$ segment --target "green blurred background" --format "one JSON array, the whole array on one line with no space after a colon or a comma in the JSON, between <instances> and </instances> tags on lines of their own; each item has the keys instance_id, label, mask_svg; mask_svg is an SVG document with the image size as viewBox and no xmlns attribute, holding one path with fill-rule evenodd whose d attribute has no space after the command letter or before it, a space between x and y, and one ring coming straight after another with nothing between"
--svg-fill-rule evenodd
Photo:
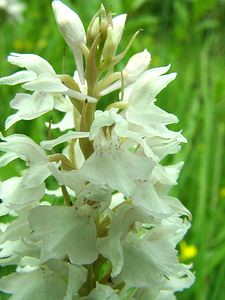
<instances>
[{"instance_id":1,"label":"green blurred background","mask_svg":"<svg viewBox=\"0 0 225 300\"><path fill-rule=\"evenodd\" d=\"M80 0L72 1L63 1L78 12L86 26L95 12L99 9L101 2L117 14L128 12L127 24L120 50L126 46L133 33L138 29L144 29L132 46L128 56L123 65L127 62L129 56L146 48L152 53L151 67L172 64L171 70L178 73L177 79L164 91L158 96L158 105L164 109L177 115L181 121L172 128L176 130L182 129L189 143L184 145L180 153L167 159L166 163L173 163L181 160L185 161L178 186L171 192L180 198L193 214L193 224L185 240L179 246L181 251L180 260L186 263L194 263L193 269L196 273L196 281L191 289L177 294L179 300L225 300L225 172L224 150L225 138L225 82L224 77L225 55L225 0L113 0L109 1L91 0ZM65 68L66 72L73 74L74 64L71 53L67 48L56 26L51 9L51 1L41 0L25 1L27 8L24 15L24 21L20 23L0 17L0 76L4 76L18 70L13 66L9 65L5 58L10 52L29 53L34 53L42 56L50 62L58 73L62 72L63 57L65 57ZM38 142L46 137L47 133L44 124L51 116L47 115L30 122L21 121L6 133L9 134L15 132L26 133ZM0 91L1 106L0 113L0 130L4 132L4 122L10 111L8 103L21 88L1 86ZM0 171L1 180L20 173L20 165L10 165ZM7 269L1 269L0 275L10 271ZM54 115L54 122L60 119L60 115Z\"/></svg>"}]
</instances>

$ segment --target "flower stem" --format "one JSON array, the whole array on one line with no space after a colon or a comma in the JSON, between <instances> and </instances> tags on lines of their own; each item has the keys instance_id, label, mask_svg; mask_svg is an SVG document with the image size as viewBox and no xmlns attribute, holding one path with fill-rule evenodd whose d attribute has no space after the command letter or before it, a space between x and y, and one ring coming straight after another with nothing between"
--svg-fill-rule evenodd
<instances>
[{"instance_id":1,"label":"flower stem","mask_svg":"<svg viewBox=\"0 0 225 300\"><path fill-rule=\"evenodd\" d=\"M73 205L70 199L69 193L68 192L65 186L63 185L62 184L61 188L65 203L67 206L72 206Z\"/></svg>"},{"instance_id":2,"label":"flower stem","mask_svg":"<svg viewBox=\"0 0 225 300\"><path fill-rule=\"evenodd\" d=\"M95 103L91 103L85 102L83 105L83 107L81 116L81 120L80 131L85 132L91 131L90 130L90 128L94 118L94 113L96 108L96 104ZM85 158L86 159L92 154L94 150L92 141L91 141L87 138L82 138L84 139L80 139L80 146L82 151Z\"/></svg>"}]
</instances>

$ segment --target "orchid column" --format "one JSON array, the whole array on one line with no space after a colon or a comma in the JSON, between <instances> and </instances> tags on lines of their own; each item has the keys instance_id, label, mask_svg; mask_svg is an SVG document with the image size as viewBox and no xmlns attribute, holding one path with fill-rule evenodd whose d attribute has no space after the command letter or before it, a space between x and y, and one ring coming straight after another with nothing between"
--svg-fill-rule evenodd
<instances>
[{"instance_id":1,"label":"orchid column","mask_svg":"<svg viewBox=\"0 0 225 300\"><path fill-rule=\"evenodd\" d=\"M167 195L171 187L176 184L182 162L175 165L164 166L159 163L166 156L180 151L180 142L187 142L181 133L168 130L166 125L177 122L176 116L166 112L156 106L156 95L176 77L176 73L166 74L171 66L148 69L151 57L147 49L131 57L123 70L118 71L118 65L127 53L138 32L131 39L126 49L119 53L117 49L124 30L126 15L113 16L102 6L91 21L86 33L83 25L78 15L60 1L55 0L52 4L57 24L66 42L72 51L77 69L73 76L66 74L58 74L46 60L36 55L11 53L8 58L9 62L25 69L0 79L1 84L13 85L22 83L25 93L18 93L9 105L17 111L7 118L5 125L7 129L19 121L34 119L55 109L66 114L60 123L46 125L52 130L58 128L62 133L58 138L42 141L40 146L24 134L1 135L0 151L4 152L0 159L0 166L4 166L18 158L26 162L26 168L19 177L12 177L0 183L0 216L11 215L13 220L8 224L1 224L0 249L0 262L1 266L16 265L16 271L0 280L0 290L13 295L9 299L18 300L107 300L170 300L175 299L174 293L190 287L195 279L188 266L178 262L176 246L190 226L191 213L175 198ZM96 109L99 98L118 90L117 99L114 92L110 104L104 111ZM59 187L55 191L47 189L46 178L53 177ZM67 144L62 152L58 153L54 147L62 143Z\"/></svg>"}]
</instances>

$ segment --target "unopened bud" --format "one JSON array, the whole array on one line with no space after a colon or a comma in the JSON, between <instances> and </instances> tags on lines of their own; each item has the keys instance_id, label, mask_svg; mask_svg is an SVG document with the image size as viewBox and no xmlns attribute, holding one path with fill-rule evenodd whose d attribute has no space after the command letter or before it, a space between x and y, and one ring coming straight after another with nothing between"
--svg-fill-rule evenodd
<instances>
[{"instance_id":1,"label":"unopened bud","mask_svg":"<svg viewBox=\"0 0 225 300\"><path fill-rule=\"evenodd\" d=\"M106 17L105 17L101 20L100 24L101 40L104 42L105 41L107 37L108 25L108 21Z\"/></svg>"},{"instance_id":2,"label":"unopened bud","mask_svg":"<svg viewBox=\"0 0 225 300\"><path fill-rule=\"evenodd\" d=\"M101 4L100 15L101 15L101 19L102 19L107 16L106 11L106 10L103 4Z\"/></svg>"},{"instance_id":3,"label":"unopened bud","mask_svg":"<svg viewBox=\"0 0 225 300\"><path fill-rule=\"evenodd\" d=\"M132 56L125 67L123 71L124 76L126 79L126 83L131 83L135 81L138 77L140 75L147 69L151 60L151 55L145 48L145 50Z\"/></svg>"},{"instance_id":4,"label":"unopened bud","mask_svg":"<svg viewBox=\"0 0 225 300\"><path fill-rule=\"evenodd\" d=\"M113 58L117 49L117 43L115 33L111 25L108 27L107 38L105 42L103 50L103 54L104 58L109 59Z\"/></svg>"},{"instance_id":5,"label":"unopened bud","mask_svg":"<svg viewBox=\"0 0 225 300\"><path fill-rule=\"evenodd\" d=\"M90 23L87 33L87 37L88 45L92 45L93 42L99 33L100 26L99 25L99 17L97 17L93 20L94 21Z\"/></svg>"},{"instance_id":6,"label":"unopened bud","mask_svg":"<svg viewBox=\"0 0 225 300\"><path fill-rule=\"evenodd\" d=\"M83 62L82 47L86 42L86 36L84 27L78 15L67 6L58 0L54 0L52 3L53 10L57 24L66 42L73 52L77 67L78 72L82 82L84 77L83 72Z\"/></svg>"}]
</instances>

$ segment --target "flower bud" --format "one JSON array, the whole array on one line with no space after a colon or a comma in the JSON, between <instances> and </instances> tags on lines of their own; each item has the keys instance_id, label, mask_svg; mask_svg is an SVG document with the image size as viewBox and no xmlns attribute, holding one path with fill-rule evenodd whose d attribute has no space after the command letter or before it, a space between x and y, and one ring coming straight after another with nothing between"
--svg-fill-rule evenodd
<instances>
[{"instance_id":1,"label":"flower bud","mask_svg":"<svg viewBox=\"0 0 225 300\"><path fill-rule=\"evenodd\" d=\"M136 54L132 56L125 67L123 71L124 76L126 79L126 83L130 83L135 81L138 77L140 75L147 69L150 63L151 59L151 55L145 48L145 50Z\"/></svg>"},{"instance_id":2,"label":"flower bud","mask_svg":"<svg viewBox=\"0 0 225 300\"><path fill-rule=\"evenodd\" d=\"M112 27L113 26L109 26L108 28L106 41L105 42L103 50L103 54L104 58L109 59L113 58L115 54L117 47L118 43L117 45L116 37L115 33Z\"/></svg>"},{"instance_id":3,"label":"flower bud","mask_svg":"<svg viewBox=\"0 0 225 300\"><path fill-rule=\"evenodd\" d=\"M145 48L145 50L132 56L129 60L122 72L124 81L125 87L135 82L138 78L148 67L151 60L151 55ZM103 96L108 94L120 88L121 86L121 80L118 80L113 83L107 86L105 89L101 90L100 95Z\"/></svg>"},{"instance_id":4,"label":"flower bud","mask_svg":"<svg viewBox=\"0 0 225 300\"><path fill-rule=\"evenodd\" d=\"M99 17L97 17L92 21L94 22L91 22L88 29L87 34L88 45L92 45L93 42L99 33Z\"/></svg>"},{"instance_id":5,"label":"flower bud","mask_svg":"<svg viewBox=\"0 0 225 300\"><path fill-rule=\"evenodd\" d=\"M108 22L106 17L104 17L101 21L100 25L101 39L103 42L106 40L107 36L108 26Z\"/></svg>"},{"instance_id":6,"label":"flower bud","mask_svg":"<svg viewBox=\"0 0 225 300\"><path fill-rule=\"evenodd\" d=\"M67 6L58 0L54 0L52 3L52 6L56 21L59 28L66 42L71 49L73 53L76 63L79 76L82 82L84 81L83 62L82 47L86 42L86 35L84 27L78 15Z\"/></svg>"}]
</instances>

